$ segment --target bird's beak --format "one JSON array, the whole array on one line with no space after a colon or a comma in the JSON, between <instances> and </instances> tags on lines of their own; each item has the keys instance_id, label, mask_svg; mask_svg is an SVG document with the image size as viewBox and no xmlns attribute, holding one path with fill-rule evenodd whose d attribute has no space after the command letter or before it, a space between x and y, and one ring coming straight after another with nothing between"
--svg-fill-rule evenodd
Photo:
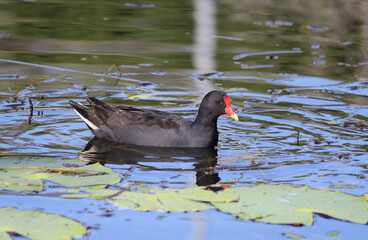
<instances>
[{"instance_id":1,"label":"bird's beak","mask_svg":"<svg viewBox=\"0 0 368 240\"><path fill-rule=\"evenodd\" d=\"M228 107L227 106L225 110L226 114L227 114L231 117L236 121L237 121L239 120L237 115L234 110L233 110L231 106Z\"/></svg>"},{"instance_id":2,"label":"bird's beak","mask_svg":"<svg viewBox=\"0 0 368 240\"><path fill-rule=\"evenodd\" d=\"M230 102L230 98L226 95L225 94L224 99L226 106L225 110L226 114L227 114L231 117L236 121L238 121L239 120L237 115L232 107L231 108Z\"/></svg>"}]
</instances>

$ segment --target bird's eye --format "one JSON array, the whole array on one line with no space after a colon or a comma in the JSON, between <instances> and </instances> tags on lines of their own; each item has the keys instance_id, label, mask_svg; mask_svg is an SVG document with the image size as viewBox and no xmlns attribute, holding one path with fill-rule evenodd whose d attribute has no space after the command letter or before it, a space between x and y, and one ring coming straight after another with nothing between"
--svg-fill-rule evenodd
<instances>
[{"instance_id":1,"label":"bird's eye","mask_svg":"<svg viewBox=\"0 0 368 240\"><path fill-rule=\"evenodd\" d=\"M221 100L217 100L215 101L219 104L222 104L224 102Z\"/></svg>"}]
</instances>

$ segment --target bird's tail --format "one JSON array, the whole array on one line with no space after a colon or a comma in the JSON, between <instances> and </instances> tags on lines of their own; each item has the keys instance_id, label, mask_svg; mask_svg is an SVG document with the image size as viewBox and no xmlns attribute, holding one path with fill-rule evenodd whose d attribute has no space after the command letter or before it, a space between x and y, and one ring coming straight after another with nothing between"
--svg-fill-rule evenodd
<instances>
[{"instance_id":1,"label":"bird's tail","mask_svg":"<svg viewBox=\"0 0 368 240\"><path fill-rule=\"evenodd\" d=\"M97 130L99 129L100 121L93 111L89 110L87 107L80 103L72 100L70 100L69 103L71 106L80 117L86 124L91 130Z\"/></svg>"}]
</instances>

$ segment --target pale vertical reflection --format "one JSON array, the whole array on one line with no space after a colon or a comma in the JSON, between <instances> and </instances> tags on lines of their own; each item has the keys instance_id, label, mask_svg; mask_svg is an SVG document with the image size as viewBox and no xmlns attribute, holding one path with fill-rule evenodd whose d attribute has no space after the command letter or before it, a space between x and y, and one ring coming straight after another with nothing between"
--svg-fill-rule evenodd
<instances>
[{"instance_id":1,"label":"pale vertical reflection","mask_svg":"<svg viewBox=\"0 0 368 240\"><path fill-rule=\"evenodd\" d=\"M209 226L208 221L209 223L209 220L205 213L199 212L193 212L189 213L189 220L193 223L193 227L191 232L190 232L188 237L187 240L202 240L209 239L208 232Z\"/></svg>"},{"instance_id":2,"label":"pale vertical reflection","mask_svg":"<svg viewBox=\"0 0 368 240\"><path fill-rule=\"evenodd\" d=\"M216 37L215 39L216 31L216 0L193 0L194 24L194 40L193 61L193 65L195 70L194 74L203 74L217 71L216 70L215 54L216 50ZM200 100L202 98L201 94L205 94L210 91L215 89L215 87L211 81L204 81L194 80L195 87L194 92L200 96Z\"/></svg>"},{"instance_id":3,"label":"pale vertical reflection","mask_svg":"<svg viewBox=\"0 0 368 240\"><path fill-rule=\"evenodd\" d=\"M216 41L215 36L216 34L216 13L215 0L193 0L194 14L194 40L193 63L195 74L202 74L216 71L215 61ZM208 230L209 226L207 217L202 213L191 213L190 219L193 224L191 231L188 236L188 240L195 240L208 239ZM213 82L194 80L194 86L195 84L194 92L199 96L197 104L199 104L204 95L202 95L214 89ZM195 175L194 173L191 182L196 181Z\"/></svg>"},{"instance_id":4,"label":"pale vertical reflection","mask_svg":"<svg viewBox=\"0 0 368 240\"><path fill-rule=\"evenodd\" d=\"M197 74L204 73L212 72L216 70L215 61L214 57L216 48L216 38L214 37L216 34L216 0L193 0L194 14L194 46L195 44L193 55L193 64Z\"/></svg>"}]
</instances>

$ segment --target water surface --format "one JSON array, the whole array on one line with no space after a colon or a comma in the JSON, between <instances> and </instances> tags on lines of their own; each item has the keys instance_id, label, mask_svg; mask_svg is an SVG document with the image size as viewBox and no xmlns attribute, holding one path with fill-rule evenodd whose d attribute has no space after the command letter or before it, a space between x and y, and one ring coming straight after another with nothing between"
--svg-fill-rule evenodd
<instances>
[{"instance_id":1,"label":"water surface","mask_svg":"<svg viewBox=\"0 0 368 240\"><path fill-rule=\"evenodd\" d=\"M368 192L367 170L368 70L367 46L368 6L366 1L330 3L323 1L260 1L252 2L199 0L195 1L159 1L149 2L133 1L126 3L119 1L64 1L4 1L0 3L0 150L2 155L18 155L57 156L61 158L84 158L81 153L93 136L82 121L68 105L69 99L85 103L85 96L98 97L111 104L124 104L168 111L190 118L195 118L197 108L204 94L213 89L220 89L228 93L241 121L235 122L227 116L221 116L218 123L220 134L218 151L208 159L193 152L170 152L166 154L148 151L136 156L123 151L122 159L105 161L105 165L121 173L124 178L120 185L141 184L158 187L187 187L212 184L241 186L284 183L321 189L337 190L354 195L361 195ZM316 216L315 224L310 227L281 226L238 220L231 216L212 210L198 213L172 214L151 212L121 211L96 199L70 200L56 197L51 190L31 196L9 192L1 193L1 206L15 206L21 209L41 209L49 213L60 213L92 227L89 239L118 238L123 234L129 238L196 239L226 239L231 231L232 238L267 239L285 239L282 233L293 233L302 235L309 239L326 239L329 231L340 231L340 239L357 238L367 231L366 226ZM103 213L105 208L113 208L113 216L106 217ZM31 115L29 98L34 109Z\"/></svg>"}]
</instances>

